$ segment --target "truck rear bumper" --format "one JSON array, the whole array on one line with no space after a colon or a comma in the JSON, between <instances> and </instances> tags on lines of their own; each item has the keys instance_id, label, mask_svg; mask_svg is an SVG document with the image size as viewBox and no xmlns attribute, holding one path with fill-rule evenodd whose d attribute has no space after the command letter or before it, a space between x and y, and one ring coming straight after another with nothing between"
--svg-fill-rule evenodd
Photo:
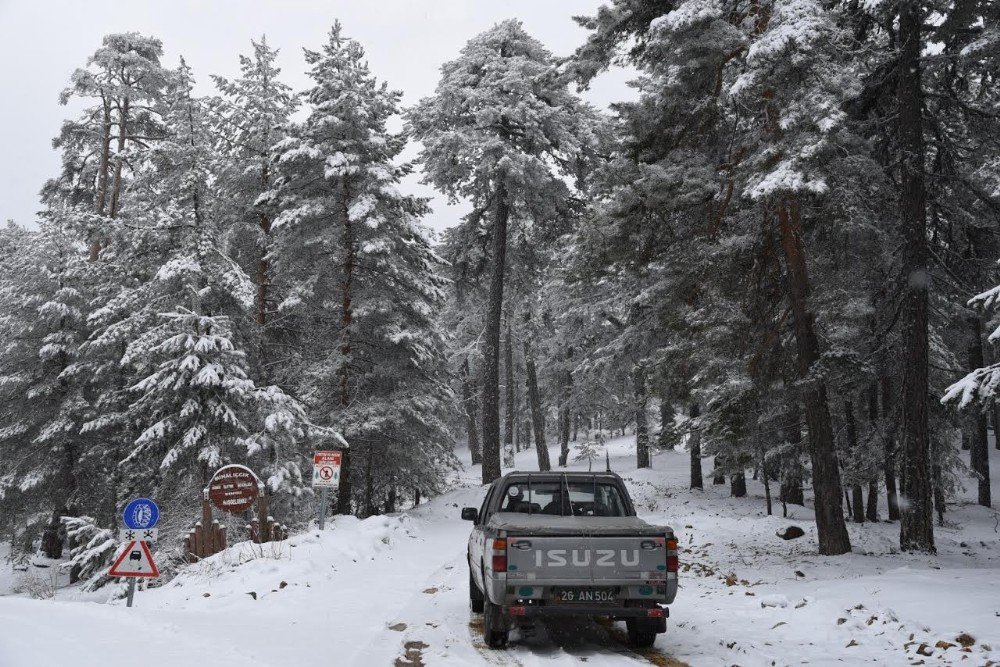
<instances>
[{"instance_id":1,"label":"truck rear bumper","mask_svg":"<svg viewBox=\"0 0 1000 667\"><path fill-rule=\"evenodd\" d=\"M562 605L514 605L504 608L505 612L513 617L529 617L576 616L604 616L612 618L638 618L665 619L669 617L669 608L657 606L653 607L613 607L597 605L564 604Z\"/></svg>"}]
</instances>

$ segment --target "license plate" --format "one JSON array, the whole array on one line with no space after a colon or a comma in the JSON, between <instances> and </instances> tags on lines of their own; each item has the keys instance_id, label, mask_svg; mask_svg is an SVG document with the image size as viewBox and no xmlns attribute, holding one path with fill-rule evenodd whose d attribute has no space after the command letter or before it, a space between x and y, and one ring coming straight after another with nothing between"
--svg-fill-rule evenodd
<instances>
[{"instance_id":1,"label":"license plate","mask_svg":"<svg viewBox=\"0 0 1000 667\"><path fill-rule=\"evenodd\" d=\"M560 603L610 603L616 600L616 590L612 588L584 588L558 588L553 591L553 597L555 602Z\"/></svg>"}]
</instances>

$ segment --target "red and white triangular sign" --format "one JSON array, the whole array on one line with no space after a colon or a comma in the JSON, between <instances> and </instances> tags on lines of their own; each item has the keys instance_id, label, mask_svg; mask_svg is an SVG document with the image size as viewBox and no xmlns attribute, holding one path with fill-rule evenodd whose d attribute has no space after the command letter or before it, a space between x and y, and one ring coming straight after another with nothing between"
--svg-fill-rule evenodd
<instances>
[{"instance_id":1,"label":"red and white triangular sign","mask_svg":"<svg viewBox=\"0 0 1000 667\"><path fill-rule=\"evenodd\" d=\"M160 575L146 542L140 541L131 541L114 563L109 571L109 576L118 577L145 577L154 578Z\"/></svg>"}]
</instances>

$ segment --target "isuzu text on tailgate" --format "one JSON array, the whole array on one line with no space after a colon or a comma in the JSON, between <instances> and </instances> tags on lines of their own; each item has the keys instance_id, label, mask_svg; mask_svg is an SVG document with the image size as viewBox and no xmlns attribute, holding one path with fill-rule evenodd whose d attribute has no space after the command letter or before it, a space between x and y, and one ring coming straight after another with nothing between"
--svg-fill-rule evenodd
<instances>
[{"instance_id":1,"label":"isuzu text on tailgate","mask_svg":"<svg viewBox=\"0 0 1000 667\"><path fill-rule=\"evenodd\" d=\"M665 632L668 607L677 594L677 542L672 528L652 525L638 519L624 483L615 473L532 473L512 472L490 484L481 508L463 508L461 517L474 523L468 546L470 601L473 612L484 613L484 633L487 645L493 648L505 646L512 624L541 616L599 616L625 620L631 644L650 647L657 633Z\"/></svg>"}]
</instances>

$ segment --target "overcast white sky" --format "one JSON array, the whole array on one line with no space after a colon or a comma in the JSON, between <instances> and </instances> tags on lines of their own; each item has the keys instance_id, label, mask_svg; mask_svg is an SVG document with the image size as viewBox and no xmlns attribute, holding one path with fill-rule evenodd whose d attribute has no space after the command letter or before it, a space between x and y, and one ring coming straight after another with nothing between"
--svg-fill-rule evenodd
<instances>
[{"instance_id":1,"label":"overcast white sky","mask_svg":"<svg viewBox=\"0 0 1000 667\"><path fill-rule=\"evenodd\" d=\"M226 0L0 0L0 131L5 154L0 161L0 221L11 219L30 226L39 207L38 192L45 180L57 174L60 161L50 142L71 110L58 104L58 96L75 68L83 66L106 33L136 31L162 39L165 65L174 67L182 54L197 75L202 93L211 92L210 73L233 77L238 71L238 53L251 53L249 40L266 33L269 43L281 49L279 60L285 80L298 91L308 87L301 47L319 48L335 18L342 21L346 35L358 39L365 48L374 74L405 94L404 103L409 105L434 92L441 64L454 58L468 39L503 19L519 17L528 31L559 56L571 53L587 36L570 18L575 15L591 15L603 0L316 0L248 1ZM585 97L599 107L631 96L624 73L615 72L600 78ZM464 212L464 207L448 207L442 197L433 198L434 214L425 221L437 230L452 226ZM432 191L414 182L406 185L411 192L430 196Z\"/></svg>"}]
</instances>

